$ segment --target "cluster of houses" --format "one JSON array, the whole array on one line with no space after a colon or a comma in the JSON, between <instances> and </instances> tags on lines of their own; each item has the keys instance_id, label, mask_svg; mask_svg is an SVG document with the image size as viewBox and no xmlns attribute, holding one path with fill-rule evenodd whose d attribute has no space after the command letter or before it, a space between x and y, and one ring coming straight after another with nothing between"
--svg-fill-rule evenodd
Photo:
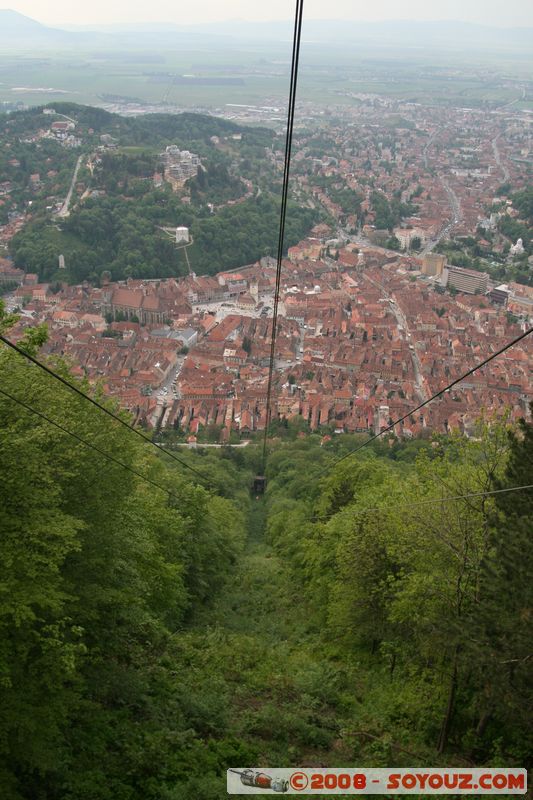
<instances>
[{"instance_id":1,"label":"cluster of houses","mask_svg":"<svg viewBox=\"0 0 533 800\"><path fill-rule=\"evenodd\" d=\"M520 311L523 321L533 313L533 289L511 284L506 304L485 294L460 293L453 297L438 290L433 261L389 253L371 245L340 247L333 255L327 245L328 229L317 227L313 237L292 248L283 263L276 345L272 419L303 419L311 430L325 429L329 432L377 432L477 364L520 332L524 324L513 319L508 310ZM52 287L17 269L7 260L0 262L0 280L19 283L9 298L23 310L13 335L22 336L25 327L45 322L50 330L45 352L67 357L77 373L98 382L145 426L168 426L194 437L215 426L221 441L228 441L233 433L244 435L264 430L276 265L268 258L242 269L212 275L150 281L132 280L116 283L106 280L97 288L87 285ZM533 343L528 338L437 401L404 421L396 433L413 437L427 431L472 430L481 409L510 412L513 417L527 416L532 398Z\"/></svg>"}]
</instances>

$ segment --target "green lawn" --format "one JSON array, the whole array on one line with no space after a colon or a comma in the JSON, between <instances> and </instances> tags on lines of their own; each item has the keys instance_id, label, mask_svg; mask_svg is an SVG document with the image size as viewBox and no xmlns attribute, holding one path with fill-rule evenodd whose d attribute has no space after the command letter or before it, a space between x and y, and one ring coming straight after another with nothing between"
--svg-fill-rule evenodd
<instances>
[{"instance_id":1,"label":"green lawn","mask_svg":"<svg viewBox=\"0 0 533 800\"><path fill-rule=\"evenodd\" d=\"M268 105L285 102L288 88L289 45L279 44L270 49L259 46L253 50L208 52L204 49L142 53L53 53L39 58L30 53L17 56L0 56L0 101L21 101L31 105L64 100L90 104L101 104L113 96L153 103L167 102L174 106L222 108L226 103ZM401 50L360 48L339 52L306 44L302 51L299 98L329 105L340 97L339 92L372 93L403 99L415 99L420 102L459 105L488 101L505 103L521 96L517 86L501 86L498 73L519 81L531 71L531 58L521 56L512 61L503 54L496 54L492 63L485 57L461 53L453 64L441 54L415 53L408 60ZM239 85L172 84L174 75L239 78L244 82ZM517 103L516 108L531 108L531 101ZM451 70L447 75L442 75L442 68Z\"/></svg>"}]
</instances>

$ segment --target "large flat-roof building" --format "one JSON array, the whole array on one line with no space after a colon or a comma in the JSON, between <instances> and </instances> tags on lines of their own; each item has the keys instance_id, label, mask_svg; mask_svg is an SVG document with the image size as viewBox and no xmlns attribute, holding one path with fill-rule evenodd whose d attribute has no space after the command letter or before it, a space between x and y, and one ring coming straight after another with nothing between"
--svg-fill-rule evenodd
<instances>
[{"instance_id":1,"label":"large flat-roof building","mask_svg":"<svg viewBox=\"0 0 533 800\"><path fill-rule=\"evenodd\" d=\"M470 294L483 293L487 292L489 275L486 273L450 265L448 268L448 280L447 285L452 286L459 291Z\"/></svg>"}]
</instances>

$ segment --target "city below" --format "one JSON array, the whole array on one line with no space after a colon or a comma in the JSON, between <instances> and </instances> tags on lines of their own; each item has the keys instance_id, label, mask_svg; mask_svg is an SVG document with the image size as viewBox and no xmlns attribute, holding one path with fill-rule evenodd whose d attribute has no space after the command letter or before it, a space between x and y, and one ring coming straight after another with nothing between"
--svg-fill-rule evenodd
<instances>
[{"instance_id":1,"label":"city below","mask_svg":"<svg viewBox=\"0 0 533 800\"><path fill-rule=\"evenodd\" d=\"M364 7L351 2L250 4L240 0L186 4L43 4L14 0L15 9L0 9L0 408L0 684L0 800L226 800L229 794L470 794L531 795L533 653L531 645L533 594L533 5L530 0L433 5L412 0Z\"/></svg>"},{"instance_id":2,"label":"city below","mask_svg":"<svg viewBox=\"0 0 533 800\"><path fill-rule=\"evenodd\" d=\"M302 103L293 149L292 192L295 203L320 220L283 260L271 420L301 420L301 429L325 433L378 433L526 330L533 315L531 231L527 173L531 164L531 116L509 105L495 109L447 109L359 94L352 107L340 106L325 113ZM59 266L47 282L20 260L2 259L0 281L15 286L6 296L8 310L23 309L11 336L21 337L26 327L46 323L50 334L43 353L66 357L78 376L97 382L148 429L173 431L180 442L235 443L266 427L268 374L276 268L273 250L251 263L223 260L217 234L210 237L205 259L211 274L199 274L189 229L177 218L175 228L156 224L141 244L167 236L170 248L182 247L181 272L187 260L189 275L180 277L174 267L161 275L140 252L137 265L120 281L115 267L103 264L97 281L74 281L69 271L81 254L54 256ZM143 191L162 206L170 200L192 213L201 201L212 216L196 218L197 240L223 209L232 210L235 242L254 244L254 228L241 231L237 208L253 207L267 182L279 179L283 166L282 136L258 150L263 160L246 156L246 131L265 131L206 116L201 124L229 126L203 144L193 139L183 151L173 143L153 157L151 172L138 178L139 170L111 185L106 173L114 163L129 164L136 155L120 142L138 122L111 123L122 118L94 109L104 119L86 123L73 106L67 115L49 107L29 118L27 129L6 127L6 146L52 147L58 158L69 156L74 172L62 172L66 195L57 192L58 168L50 155L48 173L32 174L18 204L12 203L21 159L10 158L13 179L2 184L3 203L11 202L0 236L7 249L31 223L40 202L52 235L81 214L106 200L136 208ZM395 428L398 437L415 437L428 432L471 432L482 411L529 418L532 389L533 343L528 338ZM210 157L227 158L237 188L217 205L208 187L203 195L193 194L192 183L208 174Z\"/></svg>"},{"instance_id":3,"label":"city below","mask_svg":"<svg viewBox=\"0 0 533 800\"><path fill-rule=\"evenodd\" d=\"M394 254L379 247L350 243L332 249L328 227L320 224L313 232L314 236L291 248L283 264L276 350L272 419L303 419L312 431L325 427L336 433L373 433L379 431L486 358L523 330L510 313L532 313L533 289L514 283L486 294L474 294L475 271L443 267L444 258L430 254L420 258ZM247 435L264 429L275 279L275 260L266 258L254 265L212 276L148 281L132 279L95 288L89 285L64 286L54 294L33 275L20 273L5 259L0 266L0 275L21 281L11 297L12 305L28 300L12 337L22 336L27 326L46 322L50 334L43 352L67 358L75 374L98 382L142 423L149 427L181 429L191 444L208 431L217 442L236 441L234 434ZM494 412L510 409L513 419L527 414L533 391L529 377L533 364L533 348L528 338L406 421L395 432L407 438L429 431L471 433L481 409ZM451 296L443 291L446 279L467 290Z\"/></svg>"}]
</instances>

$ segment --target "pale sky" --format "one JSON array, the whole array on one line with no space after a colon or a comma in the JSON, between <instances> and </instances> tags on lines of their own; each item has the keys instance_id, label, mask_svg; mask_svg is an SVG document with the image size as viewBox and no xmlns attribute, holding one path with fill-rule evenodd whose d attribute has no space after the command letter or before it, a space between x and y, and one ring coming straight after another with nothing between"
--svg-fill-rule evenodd
<instances>
[{"instance_id":1,"label":"pale sky","mask_svg":"<svg viewBox=\"0 0 533 800\"><path fill-rule=\"evenodd\" d=\"M120 0L4 0L6 6L48 25L73 24L85 25L124 22L171 22L185 24L235 19L260 20L279 20L292 18L294 13L294 0L191 0ZM397 19L438 20L459 20L503 27L518 26L533 27L533 0L439 0L345 0L305 0L304 15L309 19L346 19L366 21Z\"/></svg>"}]
</instances>

